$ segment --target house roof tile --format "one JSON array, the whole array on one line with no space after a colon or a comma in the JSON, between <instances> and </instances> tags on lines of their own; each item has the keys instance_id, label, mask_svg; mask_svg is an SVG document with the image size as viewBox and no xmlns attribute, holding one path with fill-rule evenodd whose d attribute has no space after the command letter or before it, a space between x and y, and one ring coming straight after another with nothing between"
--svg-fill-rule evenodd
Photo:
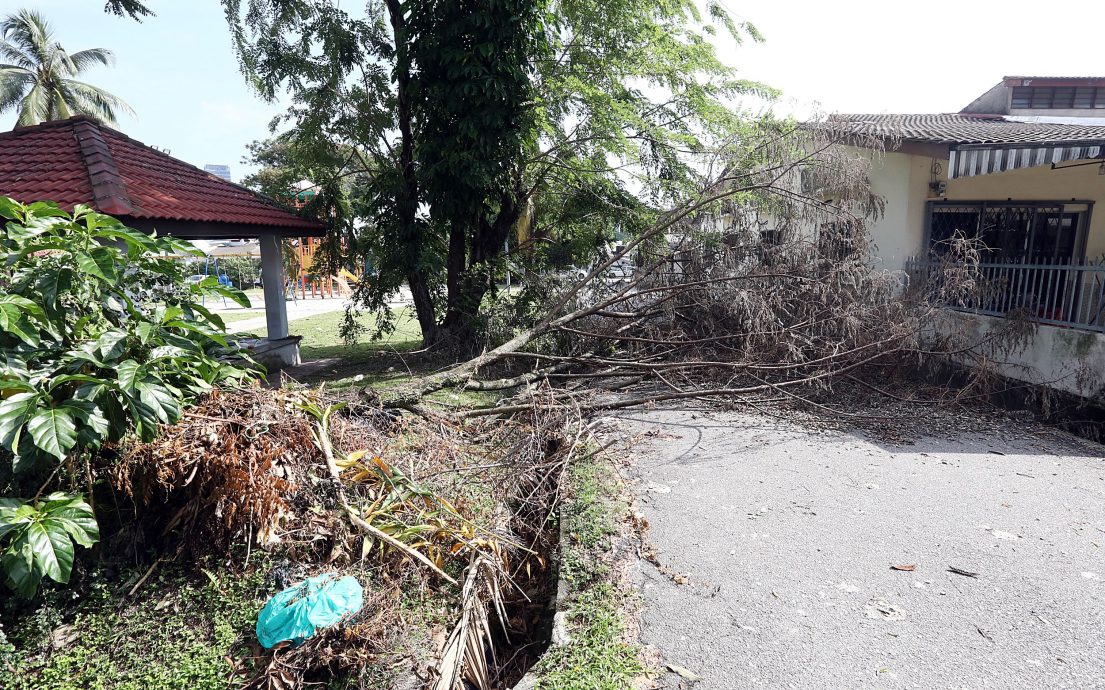
<instances>
[{"instance_id":1,"label":"house roof tile","mask_svg":"<svg viewBox=\"0 0 1105 690\"><path fill-rule=\"evenodd\" d=\"M899 138L903 140L933 143L958 144L1018 144L1041 145L1094 142L1105 143L1105 125L1084 125L1018 121L996 115L941 114L847 114L831 116L834 125L858 135Z\"/></svg>"},{"instance_id":2,"label":"house roof tile","mask_svg":"<svg viewBox=\"0 0 1105 690\"><path fill-rule=\"evenodd\" d=\"M52 200L69 209L82 203L104 213L146 219L262 226L299 231L308 236L323 234L325 225L303 218L269 198L232 183L139 142L86 116L75 117L0 133L0 194L25 202Z\"/></svg>"}]
</instances>

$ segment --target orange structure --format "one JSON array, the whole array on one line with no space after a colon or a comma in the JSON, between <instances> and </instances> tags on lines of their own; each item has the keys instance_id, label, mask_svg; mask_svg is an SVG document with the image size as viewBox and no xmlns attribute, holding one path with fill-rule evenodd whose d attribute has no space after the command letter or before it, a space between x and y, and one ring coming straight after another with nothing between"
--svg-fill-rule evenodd
<instances>
[{"instance_id":1,"label":"orange structure","mask_svg":"<svg viewBox=\"0 0 1105 690\"><path fill-rule=\"evenodd\" d=\"M346 297L351 294L349 279L356 280L354 276L343 277L330 275L322 276L313 270L316 253L322 245L324 238L320 237L294 238L291 242L298 260L298 275L289 277L292 281L292 290L305 300L309 293L312 298ZM315 196L315 189L313 184L305 180L299 183L299 189L292 200L292 204L298 209L305 207Z\"/></svg>"}]
</instances>

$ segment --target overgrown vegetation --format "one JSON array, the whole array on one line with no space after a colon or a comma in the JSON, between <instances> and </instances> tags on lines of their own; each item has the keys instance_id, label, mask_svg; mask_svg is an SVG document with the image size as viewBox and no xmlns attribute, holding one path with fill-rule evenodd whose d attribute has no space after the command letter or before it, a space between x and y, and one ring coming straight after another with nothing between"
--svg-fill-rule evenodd
<instances>
[{"instance_id":1,"label":"overgrown vegetation","mask_svg":"<svg viewBox=\"0 0 1105 690\"><path fill-rule=\"evenodd\" d=\"M252 664L246 660L239 668L227 662L242 653L242 646L251 634L256 614L270 588L265 567L246 572L223 568L214 560L201 562L202 570L170 564L150 579L137 596L127 596L131 583L143 575L142 568L118 571L107 566L89 572L75 607L70 596L56 591L16 628L8 627L9 641L19 653L0 654L0 685L11 690L170 690L186 687L198 690L216 690L228 687L235 675L247 673Z\"/></svg>"},{"instance_id":2,"label":"overgrown vegetation","mask_svg":"<svg viewBox=\"0 0 1105 690\"><path fill-rule=\"evenodd\" d=\"M247 182L274 196L287 196L302 178L317 184L313 212L332 221L335 230L327 249L331 262L373 267L373 280L359 282L354 298L361 307L378 312L383 329L391 326L386 304L404 282L409 286L425 344L470 353L495 342L484 329L486 294L493 291L509 265L524 275L587 265L607 254L610 241L637 236L667 207L693 197L704 183L700 156L745 133L747 118L730 106L734 98L751 94L770 97L774 90L741 78L716 55L714 36L727 41L760 40L755 27L735 20L720 3L689 0L586 2L572 0L467 2L373 0L355 9L323 0L223 0L245 76L269 100L285 91L292 103L273 140L255 145L252 158L264 169Z\"/></svg>"},{"instance_id":3,"label":"overgrown vegetation","mask_svg":"<svg viewBox=\"0 0 1105 690\"><path fill-rule=\"evenodd\" d=\"M569 640L566 644L552 647L538 667L538 688L552 690L626 690L645 670L637 644L626 627L626 610L630 596L627 585L613 569L610 541L620 535L628 515L624 494L619 485L616 471L603 455L584 455L570 470L567 491L571 493L561 513L565 523L562 530L569 541L560 545L560 574L571 587L566 610Z\"/></svg>"},{"instance_id":4,"label":"overgrown vegetation","mask_svg":"<svg viewBox=\"0 0 1105 690\"><path fill-rule=\"evenodd\" d=\"M444 678L442 689L482 668L483 688L515 678L528 666L528 652L503 658L446 651L473 638L497 646L538 636L551 565L543 526L567 450L555 428L518 421L460 428L387 412L356 396L344 401L316 391L247 388L213 390L153 440L132 444L109 463L93 461L93 473L111 482L99 488L99 502L114 495L115 519L105 530L99 567L83 569L71 599L50 588L42 604L7 605L19 625L6 629L14 645L5 663L27 688L75 673L74 687L99 672L122 687L296 688L312 682L382 688L403 675ZM365 609L338 629L326 631L299 647L266 652L257 648L249 625L267 596L308 576L337 570L354 576L365 586ZM149 612L171 608L165 624L180 640L146 630ZM88 637L66 636L69 626L88 628ZM104 656L84 669L75 666L94 652ZM121 635L136 642L113 648L108 643ZM486 625L489 607L503 624ZM225 612L212 607L220 595L228 602ZM176 619L176 611L196 618Z\"/></svg>"},{"instance_id":5,"label":"overgrown vegetation","mask_svg":"<svg viewBox=\"0 0 1105 690\"><path fill-rule=\"evenodd\" d=\"M204 295L223 295L247 304L241 293L210 281L189 287L171 255L200 253L188 243L165 237L154 237L126 228L116 220L79 205L70 215L51 203L22 204L0 196L0 217L6 221L0 240L0 287L0 398L0 486L7 497L0 508L0 563L8 585L28 598L34 595L42 576L67 583L73 561L73 543L90 547L98 536L92 507L77 496L56 491L40 501L44 489L82 486L92 491L90 456L107 444L117 444L130 434L151 441L160 425L179 420L184 405L219 383L244 380L248 370L220 356L228 354L222 321L199 303ZM32 496L27 502L10 497Z\"/></svg>"}]
</instances>

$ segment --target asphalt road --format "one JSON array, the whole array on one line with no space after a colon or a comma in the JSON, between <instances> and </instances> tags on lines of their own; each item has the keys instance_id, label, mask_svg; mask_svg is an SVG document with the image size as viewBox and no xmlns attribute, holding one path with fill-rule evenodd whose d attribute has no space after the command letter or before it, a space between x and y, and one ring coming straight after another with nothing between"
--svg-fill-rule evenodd
<instances>
[{"instance_id":1,"label":"asphalt road","mask_svg":"<svg viewBox=\"0 0 1105 690\"><path fill-rule=\"evenodd\" d=\"M883 445L859 434L814 430L764 417L655 410L622 414L617 424L630 433L658 431L635 446L635 489L661 569L642 559L634 570L643 601L641 640L659 653L662 664L674 664L702 677L693 683L672 672L657 679L655 687L711 689L763 688L1105 688L1105 462L1101 446L1029 425L1008 423L988 433L945 434L951 438L923 438L910 445ZM951 566L978 576L948 572Z\"/></svg>"}]
</instances>

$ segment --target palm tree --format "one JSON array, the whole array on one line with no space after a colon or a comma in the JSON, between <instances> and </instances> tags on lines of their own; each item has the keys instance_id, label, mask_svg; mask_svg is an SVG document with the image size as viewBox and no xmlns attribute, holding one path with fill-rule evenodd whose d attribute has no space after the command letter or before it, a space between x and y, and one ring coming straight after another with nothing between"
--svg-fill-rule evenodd
<instances>
[{"instance_id":1,"label":"palm tree","mask_svg":"<svg viewBox=\"0 0 1105 690\"><path fill-rule=\"evenodd\" d=\"M18 106L17 126L32 125L51 120L63 119L79 114L89 115L111 124L115 124L117 111L133 112L129 105L111 93L75 78L94 64L110 66L115 62L112 51L100 48L89 49L70 54L55 40L50 26L42 15L32 10L25 9L0 20L0 113Z\"/></svg>"}]
</instances>

